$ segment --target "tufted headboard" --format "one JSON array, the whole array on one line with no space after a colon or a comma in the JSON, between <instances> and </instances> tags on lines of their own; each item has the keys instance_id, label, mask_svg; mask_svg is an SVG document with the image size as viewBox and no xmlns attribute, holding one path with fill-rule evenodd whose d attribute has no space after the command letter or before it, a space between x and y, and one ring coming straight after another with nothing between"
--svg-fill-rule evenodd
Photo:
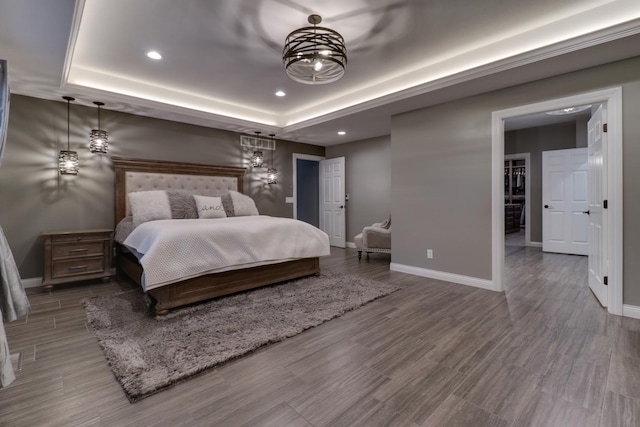
<instances>
[{"instance_id":1,"label":"tufted headboard","mask_svg":"<svg viewBox=\"0 0 640 427\"><path fill-rule=\"evenodd\" d=\"M179 189L191 191L197 194L206 195L219 194L228 190L243 191L243 177L246 172L245 168L229 166L217 166L189 163L126 158L111 156L115 171L115 224L129 214L128 193L137 191Z\"/></svg>"}]
</instances>

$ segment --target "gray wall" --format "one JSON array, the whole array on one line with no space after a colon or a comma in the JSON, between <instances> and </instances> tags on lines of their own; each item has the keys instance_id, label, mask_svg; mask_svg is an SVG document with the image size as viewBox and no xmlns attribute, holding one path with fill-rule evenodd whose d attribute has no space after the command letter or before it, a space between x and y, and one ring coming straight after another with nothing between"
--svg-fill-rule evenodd
<instances>
[{"instance_id":1,"label":"gray wall","mask_svg":"<svg viewBox=\"0 0 640 427\"><path fill-rule=\"evenodd\" d=\"M636 260L640 247L640 199L637 195L637 183L640 179L640 120L638 116L640 109L640 57L634 58L484 94L392 117L391 160L392 181L391 186L394 225L392 262L491 280L491 112L498 110L618 85L623 87L624 191L624 304L640 305L640 264ZM426 259L426 248L434 249L434 259Z\"/></svg>"},{"instance_id":2,"label":"gray wall","mask_svg":"<svg viewBox=\"0 0 640 427\"><path fill-rule=\"evenodd\" d=\"M66 149L67 135L66 103L12 95L7 141L0 176L0 224L4 230L23 278L41 277L43 269L43 253L40 232L50 230L113 227L114 207L113 202L114 176L109 156L92 155L88 150L88 134L97 121L97 109L71 104L71 149L80 152L80 172L78 176L60 176L57 172L57 154L60 149ZM241 148L238 133L104 110L101 115L103 127L110 132L110 155L165 160L248 167L251 151ZM267 215L292 217L292 205L285 203L285 196L292 196L292 156L293 152L324 156L324 147L289 142L278 140L274 163L280 174L280 182L276 185L264 184L266 170L254 171L249 168L245 178L245 191L254 198L260 212ZM267 161L271 161L271 152L267 152Z\"/></svg>"},{"instance_id":3,"label":"gray wall","mask_svg":"<svg viewBox=\"0 0 640 427\"><path fill-rule=\"evenodd\" d=\"M346 240L352 242L355 235L361 232L364 227L376 222L383 222L391 214L391 177L390 136L376 138L326 147L326 158L345 157L346 178L346 193L350 195L350 199L346 204ZM391 227L395 227L395 217Z\"/></svg>"},{"instance_id":4,"label":"gray wall","mask_svg":"<svg viewBox=\"0 0 640 427\"><path fill-rule=\"evenodd\" d=\"M531 242L542 242L542 151L576 148L576 126L575 122L561 124L524 129L505 132L505 154L530 153L530 167L525 178L529 179L531 192L530 196L531 204L530 208L531 218L526 221L527 226L531 228Z\"/></svg>"}]
</instances>

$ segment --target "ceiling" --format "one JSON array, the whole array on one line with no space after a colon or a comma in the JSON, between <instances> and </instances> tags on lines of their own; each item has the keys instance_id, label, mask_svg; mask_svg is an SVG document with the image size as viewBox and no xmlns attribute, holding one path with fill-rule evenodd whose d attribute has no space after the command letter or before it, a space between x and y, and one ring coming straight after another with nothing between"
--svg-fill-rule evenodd
<instances>
[{"instance_id":1,"label":"ceiling","mask_svg":"<svg viewBox=\"0 0 640 427\"><path fill-rule=\"evenodd\" d=\"M9 61L11 93L58 100L63 95L75 96L85 106L99 100L107 103L104 108L252 134L257 129L281 138L324 146L390 134L391 115L550 76L640 55L640 3L636 0L477 0L227 0L111 0L107 1L63 0L0 0L0 56ZM313 12L323 16L323 25L341 33L346 41L349 61L344 78L326 85L305 85L290 80L283 71L281 56L283 41L288 33L307 24L307 16ZM155 61L145 55L150 50L161 52L163 59ZM279 89L286 93L285 97L274 96ZM347 131L345 136L336 135L338 130Z\"/></svg>"}]
</instances>

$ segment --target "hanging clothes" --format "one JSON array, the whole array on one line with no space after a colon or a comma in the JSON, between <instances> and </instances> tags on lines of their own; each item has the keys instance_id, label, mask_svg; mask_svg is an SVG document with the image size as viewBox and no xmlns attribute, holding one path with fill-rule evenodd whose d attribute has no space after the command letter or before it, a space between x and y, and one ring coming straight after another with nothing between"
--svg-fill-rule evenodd
<instances>
[{"instance_id":1,"label":"hanging clothes","mask_svg":"<svg viewBox=\"0 0 640 427\"><path fill-rule=\"evenodd\" d=\"M2 228L0 226L0 316L4 322L10 322L30 312L30 305L25 292L16 264ZM3 322L0 326L0 388L8 386L15 378L10 358L8 343Z\"/></svg>"}]
</instances>

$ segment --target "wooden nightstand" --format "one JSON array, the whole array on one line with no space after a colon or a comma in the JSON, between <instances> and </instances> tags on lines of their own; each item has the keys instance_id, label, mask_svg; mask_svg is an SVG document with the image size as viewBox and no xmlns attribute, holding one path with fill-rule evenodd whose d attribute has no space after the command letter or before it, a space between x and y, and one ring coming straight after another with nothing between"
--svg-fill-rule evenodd
<instances>
[{"instance_id":1,"label":"wooden nightstand","mask_svg":"<svg viewBox=\"0 0 640 427\"><path fill-rule=\"evenodd\" d=\"M108 281L111 275L111 229L90 229L82 230L43 232L44 244L44 273L42 285L45 291L51 290L53 285L83 280L100 278L104 281Z\"/></svg>"}]
</instances>

